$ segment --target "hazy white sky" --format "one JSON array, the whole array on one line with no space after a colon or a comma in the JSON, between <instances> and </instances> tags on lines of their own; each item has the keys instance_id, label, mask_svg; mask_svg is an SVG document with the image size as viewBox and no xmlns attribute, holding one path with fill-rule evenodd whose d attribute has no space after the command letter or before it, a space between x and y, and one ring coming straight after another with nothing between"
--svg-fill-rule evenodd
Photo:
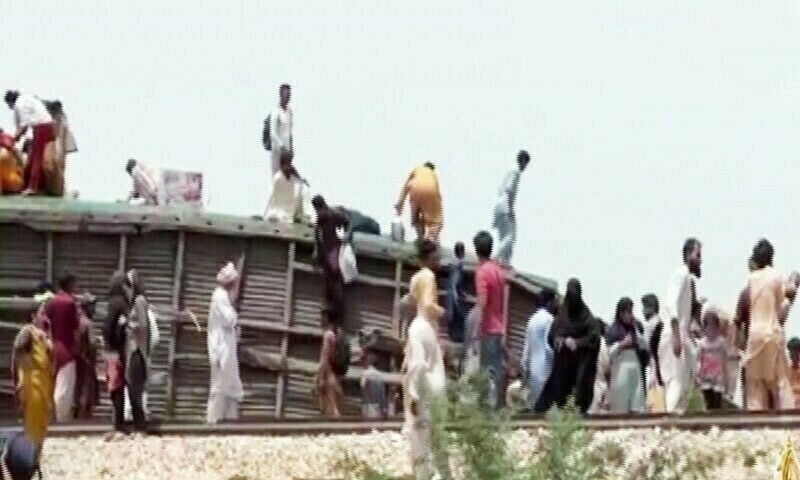
<instances>
[{"instance_id":1,"label":"hazy white sky","mask_svg":"<svg viewBox=\"0 0 800 480\"><path fill-rule=\"evenodd\" d=\"M277 101L277 85L289 81L294 91L296 161L301 172L332 202L355 206L388 226L400 184L412 167L428 159L438 165L445 197L444 241L467 240L488 224L497 186L520 147L530 150L535 161L521 183L519 202L520 233L515 262L518 268L552 277L563 286L570 276L581 277L589 305L607 319L620 295L638 298L647 291L664 294L669 273L678 265L683 238L693 234L705 241L703 290L710 299L730 308L744 281L749 250L760 236L768 236L777 248L776 266L787 271L800 265L796 201L800 144L800 11L797 1L744 2L538 1L437 2L313 1L64 1L43 0L39 2L9 2L3 7L5 48L2 84L64 102L81 151L69 163L68 183L85 198L111 201L126 194L129 184L122 165L130 155L166 167L204 171L207 197L213 210L247 215L262 212L267 198L268 159L259 142L263 118ZM800 334L800 314L794 315L791 331ZM8 112L0 121L11 128Z\"/></svg>"}]
</instances>

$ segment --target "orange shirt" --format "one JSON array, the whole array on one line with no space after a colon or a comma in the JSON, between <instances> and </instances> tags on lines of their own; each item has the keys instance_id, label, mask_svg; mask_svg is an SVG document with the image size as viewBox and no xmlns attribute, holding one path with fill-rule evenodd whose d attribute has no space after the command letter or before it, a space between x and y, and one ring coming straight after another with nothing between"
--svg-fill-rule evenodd
<instances>
[{"instance_id":1,"label":"orange shirt","mask_svg":"<svg viewBox=\"0 0 800 480\"><path fill-rule=\"evenodd\" d=\"M437 174L435 171L425 166L421 166L414 169L407 180L411 203L420 209L425 219L426 223L440 223L442 220L442 201Z\"/></svg>"},{"instance_id":2,"label":"orange shirt","mask_svg":"<svg viewBox=\"0 0 800 480\"><path fill-rule=\"evenodd\" d=\"M789 370L790 381L793 393L795 400L795 407L800 409L800 366L796 367L792 366Z\"/></svg>"}]
</instances>

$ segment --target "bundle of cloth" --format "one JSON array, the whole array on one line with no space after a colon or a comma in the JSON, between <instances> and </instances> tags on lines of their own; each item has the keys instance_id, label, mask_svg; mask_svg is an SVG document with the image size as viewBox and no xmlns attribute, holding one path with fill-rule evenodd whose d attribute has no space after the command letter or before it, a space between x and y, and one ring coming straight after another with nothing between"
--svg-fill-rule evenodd
<instances>
[{"instance_id":1,"label":"bundle of cloth","mask_svg":"<svg viewBox=\"0 0 800 480\"><path fill-rule=\"evenodd\" d=\"M0 194L18 194L24 189L24 171L21 153L16 149L13 136L1 131L0 132Z\"/></svg>"}]
</instances>

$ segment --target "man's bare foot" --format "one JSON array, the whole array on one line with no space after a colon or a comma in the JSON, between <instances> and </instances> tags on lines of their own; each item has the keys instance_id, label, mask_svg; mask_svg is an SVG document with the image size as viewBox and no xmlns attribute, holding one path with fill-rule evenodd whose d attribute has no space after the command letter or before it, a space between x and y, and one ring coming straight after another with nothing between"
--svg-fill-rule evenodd
<instances>
[{"instance_id":1,"label":"man's bare foot","mask_svg":"<svg viewBox=\"0 0 800 480\"><path fill-rule=\"evenodd\" d=\"M32 189L25 189L19 194L22 196L34 196L38 195L38 192Z\"/></svg>"}]
</instances>

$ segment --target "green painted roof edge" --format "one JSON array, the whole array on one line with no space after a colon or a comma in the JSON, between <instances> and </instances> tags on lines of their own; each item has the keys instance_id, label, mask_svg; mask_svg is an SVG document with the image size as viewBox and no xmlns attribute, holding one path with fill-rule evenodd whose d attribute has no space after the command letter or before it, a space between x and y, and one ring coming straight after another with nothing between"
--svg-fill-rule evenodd
<instances>
[{"instance_id":1,"label":"green painted roof edge","mask_svg":"<svg viewBox=\"0 0 800 480\"><path fill-rule=\"evenodd\" d=\"M181 230L212 234L225 234L252 237L263 237L298 241L310 243L313 236L312 228L308 225L297 223L292 224L267 221L258 218L216 213L189 207L175 206L143 206L120 203L98 202L57 198L0 196L0 223L24 224L41 230L100 231L117 230L122 231ZM372 256L396 259L415 264L415 250L412 243L395 242L388 237L356 234L354 241L357 250ZM544 288L557 290L558 285L556 281L542 276L516 271L514 277L516 282L534 291ZM448 249L443 254L443 260L452 261L452 254ZM475 266L475 257L468 257L468 265Z\"/></svg>"}]
</instances>

